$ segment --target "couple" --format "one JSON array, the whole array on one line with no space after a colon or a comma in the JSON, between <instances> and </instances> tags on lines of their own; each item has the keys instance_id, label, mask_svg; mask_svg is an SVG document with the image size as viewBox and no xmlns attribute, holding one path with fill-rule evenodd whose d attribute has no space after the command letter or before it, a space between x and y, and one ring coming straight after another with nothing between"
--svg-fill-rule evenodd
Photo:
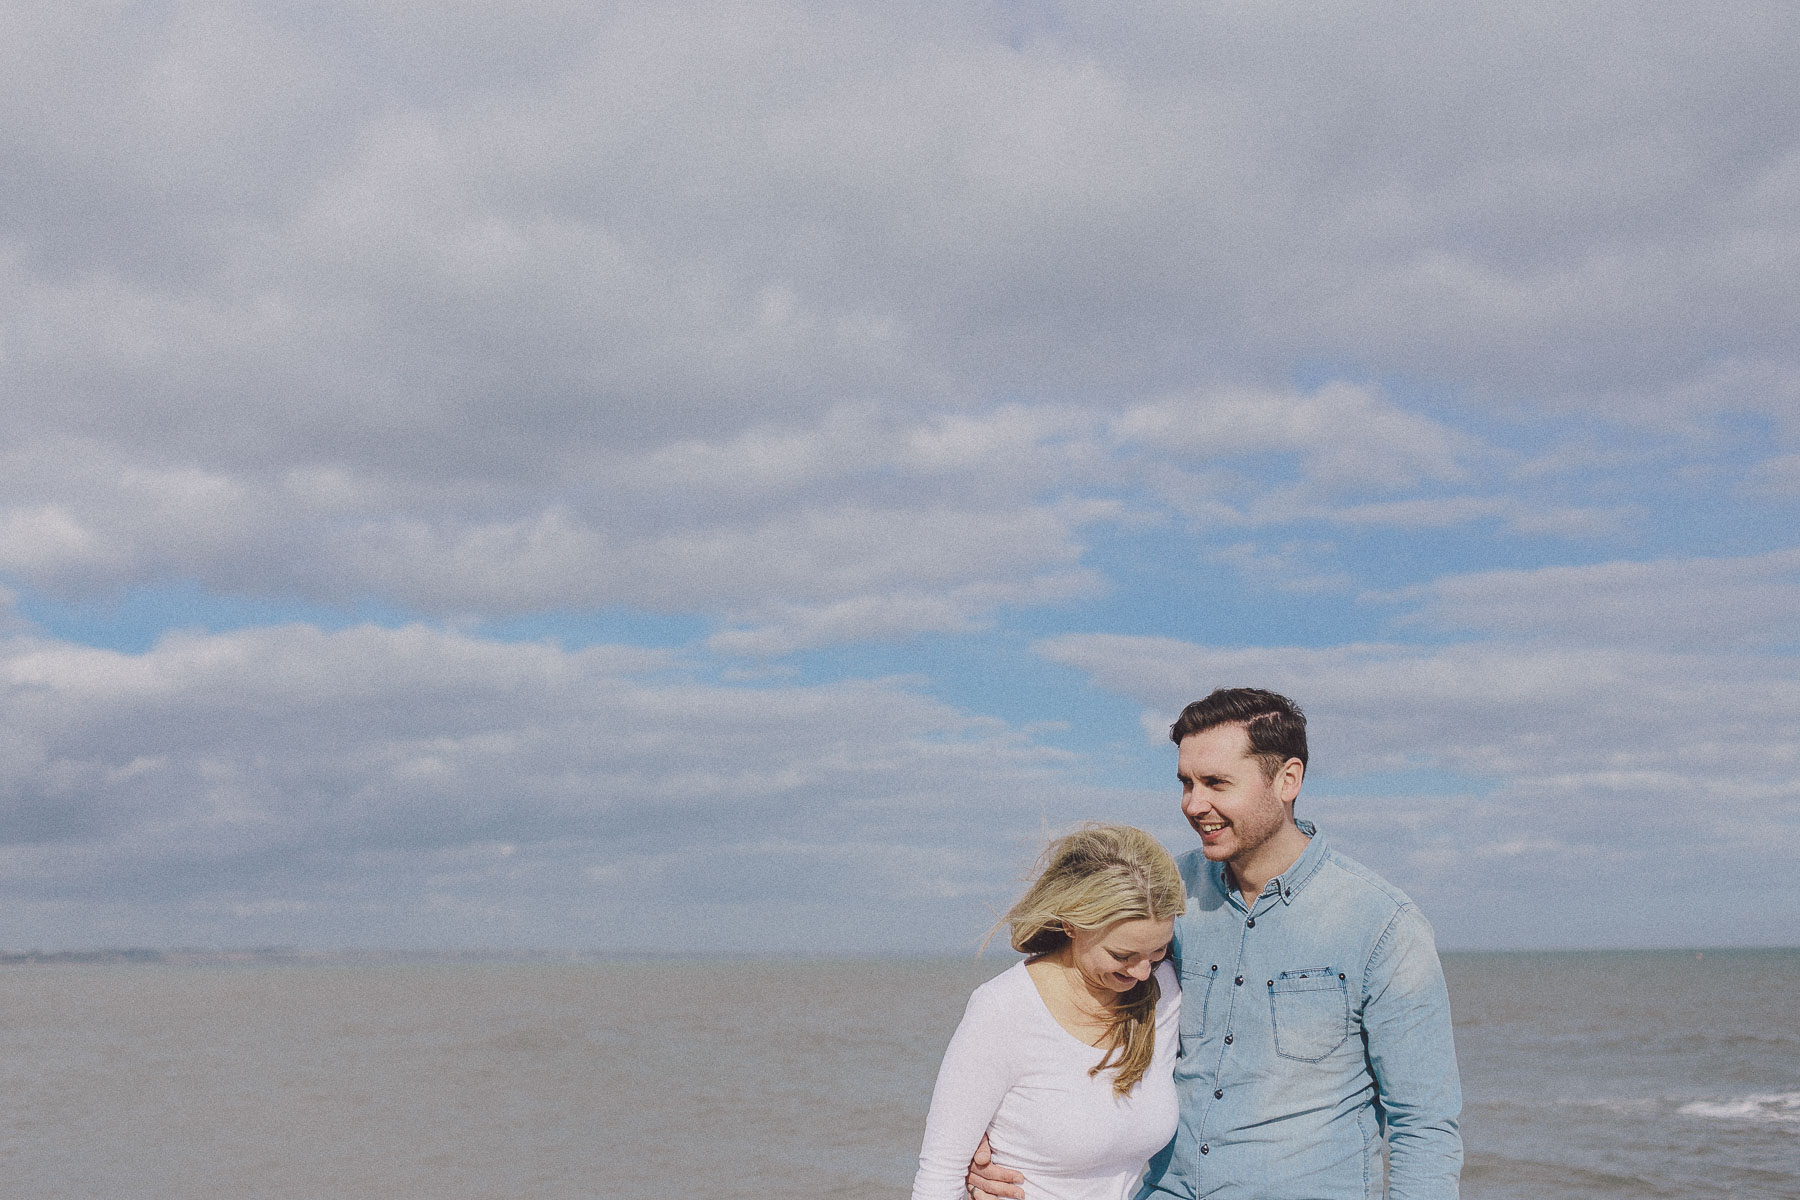
<instances>
[{"instance_id":1,"label":"couple","mask_svg":"<svg viewBox=\"0 0 1800 1200\"><path fill-rule=\"evenodd\" d=\"M1292 702L1270 691L1223 688L1188 706L1172 728L1185 815L1203 843L1176 862L1149 835L1125 826L1094 826L1053 843L1029 891L1007 915L1014 947L1031 957L976 990L945 1056L932 1101L913 1200L991 1200L1340 1200L1450 1200L1457 1195L1462 1153L1457 1121L1461 1103L1447 993L1429 925L1407 897L1364 867L1330 849L1312 825L1292 817L1307 763L1304 716Z\"/></svg>"}]
</instances>

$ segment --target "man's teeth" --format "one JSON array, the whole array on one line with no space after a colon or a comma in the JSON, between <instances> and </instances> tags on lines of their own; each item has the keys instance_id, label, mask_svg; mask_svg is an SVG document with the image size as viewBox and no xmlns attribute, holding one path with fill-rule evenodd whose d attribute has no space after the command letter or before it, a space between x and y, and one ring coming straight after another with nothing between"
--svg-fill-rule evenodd
<instances>
[{"instance_id":1,"label":"man's teeth","mask_svg":"<svg viewBox=\"0 0 1800 1200\"><path fill-rule=\"evenodd\" d=\"M1202 823L1199 827L1202 833L1206 833L1215 832L1225 828L1225 823L1222 822L1218 823Z\"/></svg>"}]
</instances>

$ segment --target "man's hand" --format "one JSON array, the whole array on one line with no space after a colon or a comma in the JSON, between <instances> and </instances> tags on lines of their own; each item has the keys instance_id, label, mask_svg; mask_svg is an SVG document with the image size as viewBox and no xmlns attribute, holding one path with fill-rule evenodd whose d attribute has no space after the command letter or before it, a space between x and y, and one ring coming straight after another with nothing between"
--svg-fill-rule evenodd
<instances>
[{"instance_id":1,"label":"man's hand","mask_svg":"<svg viewBox=\"0 0 1800 1200\"><path fill-rule=\"evenodd\" d=\"M1020 1172L991 1164L991 1149L988 1137L984 1134L972 1159L966 1181L972 1200L1025 1200L1025 1194L1021 1186L1025 1178Z\"/></svg>"}]
</instances>

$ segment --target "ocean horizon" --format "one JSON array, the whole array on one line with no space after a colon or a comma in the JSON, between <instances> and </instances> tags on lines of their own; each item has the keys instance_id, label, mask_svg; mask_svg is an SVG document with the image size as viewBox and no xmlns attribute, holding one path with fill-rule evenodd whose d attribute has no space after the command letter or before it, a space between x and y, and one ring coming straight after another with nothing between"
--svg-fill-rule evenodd
<instances>
[{"instance_id":1,"label":"ocean horizon","mask_svg":"<svg viewBox=\"0 0 1800 1200\"><path fill-rule=\"evenodd\" d=\"M224 965L241 962L282 964L578 962L730 962L933 961L992 958L1009 963L1019 957L996 942L985 949L953 950L831 950L815 952L747 950L674 951L540 946L517 947L497 946L429 947L268 945L218 946L108 946L74 949L0 948L0 966L71 964ZM1440 950L1441 956L1550 955L1800 952L1800 945L1760 944L1731 945L1483 947Z\"/></svg>"}]
</instances>

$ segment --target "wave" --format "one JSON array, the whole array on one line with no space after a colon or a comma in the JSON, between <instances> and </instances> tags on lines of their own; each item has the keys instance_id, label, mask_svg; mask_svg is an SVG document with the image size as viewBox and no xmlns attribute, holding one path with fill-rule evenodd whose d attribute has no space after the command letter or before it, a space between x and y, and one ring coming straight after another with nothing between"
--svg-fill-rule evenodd
<instances>
[{"instance_id":1,"label":"wave","mask_svg":"<svg viewBox=\"0 0 1800 1200\"><path fill-rule=\"evenodd\" d=\"M1720 1120L1800 1125L1800 1091L1771 1094L1756 1094L1713 1101L1694 1101L1681 1105L1677 1111L1683 1115Z\"/></svg>"}]
</instances>

